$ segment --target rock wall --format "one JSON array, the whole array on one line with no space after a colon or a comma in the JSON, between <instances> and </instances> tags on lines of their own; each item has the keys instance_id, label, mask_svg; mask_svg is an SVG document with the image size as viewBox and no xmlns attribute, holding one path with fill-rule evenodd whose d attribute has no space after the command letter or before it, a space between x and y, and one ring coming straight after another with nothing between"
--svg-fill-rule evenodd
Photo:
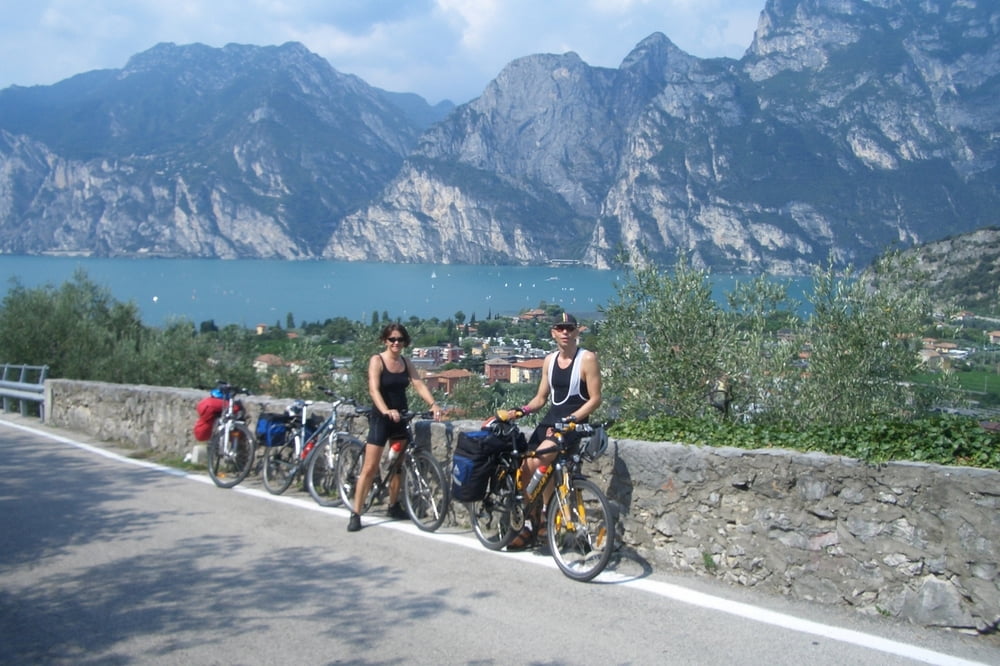
<instances>
[{"instance_id":1,"label":"rock wall","mask_svg":"<svg viewBox=\"0 0 1000 666\"><path fill-rule=\"evenodd\" d=\"M1000 624L1000 471L910 463L869 465L843 457L769 449L754 451L613 439L608 454L586 471L603 486L619 511L621 548L655 567L714 577L727 582L829 604L847 604L865 613L881 614L923 625L989 632ZM196 402L206 395L203 391L58 380L46 382L46 422L133 447L183 455L195 444L192 433ZM418 437L429 438L440 461L449 460L458 432L479 428L477 421L417 425ZM279 411L289 401L250 396L243 400L253 422L261 411ZM313 407L321 412L330 406L319 403Z\"/></svg>"}]
</instances>

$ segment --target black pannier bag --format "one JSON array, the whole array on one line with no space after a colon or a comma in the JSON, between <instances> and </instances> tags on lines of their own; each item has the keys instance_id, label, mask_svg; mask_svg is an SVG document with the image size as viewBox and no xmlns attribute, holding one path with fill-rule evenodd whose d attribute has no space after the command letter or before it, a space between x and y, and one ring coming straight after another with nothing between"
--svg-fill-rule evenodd
<instances>
[{"instance_id":1,"label":"black pannier bag","mask_svg":"<svg viewBox=\"0 0 1000 666\"><path fill-rule=\"evenodd\" d=\"M500 453L513 450L513 442L497 436L488 430L471 432L460 432L453 457L452 468L452 499L462 502L481 501L485 496L489 480L496 467Z\"/></svg>"}]
</instances>

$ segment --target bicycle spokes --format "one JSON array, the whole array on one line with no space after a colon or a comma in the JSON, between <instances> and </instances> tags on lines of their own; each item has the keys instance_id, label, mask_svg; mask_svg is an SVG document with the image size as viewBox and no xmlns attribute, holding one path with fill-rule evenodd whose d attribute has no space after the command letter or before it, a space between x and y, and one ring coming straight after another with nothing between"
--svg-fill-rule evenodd
<instances>
[{"instance_id":1,"label":"bicycle spokes","mask_svg":"<svg viewBox=\"0 0 1000 666\"><path fill-rule=\"evenodd\" d=\"M580 581L590 580L604 569L610 559L614 545L612 537L613 521L609 504L601 491L592 483L584 479L574 479L560 485L550 506L549 543L552 554L558 565L565 575Z\"/></svg>"}]
</instances>

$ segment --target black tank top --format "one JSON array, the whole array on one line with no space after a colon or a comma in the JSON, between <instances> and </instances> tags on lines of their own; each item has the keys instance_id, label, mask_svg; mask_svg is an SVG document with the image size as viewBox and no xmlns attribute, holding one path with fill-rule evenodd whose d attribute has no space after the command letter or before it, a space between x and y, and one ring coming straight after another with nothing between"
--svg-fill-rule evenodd
<instances>
[{"instance_id":1,"label":"black tank top","mask_svg":"<svg viewBox=\"0 0 1000 666\"><path fill-rule=\"evenodd\" d=\"M387 368L383 357L379 354L379 358L382 364L382 369L379 381L379 391L388 408L403 411L408 408L406 390L410 382L407 363L403 357L404 370L398 373L390 372Z\"/></svg>"},{"instance_id":2,"label":"black tank top","mask_svg":"<svg viewBox=\"0 0 1000 666\"><path fill-rule=\"evenodd\" d=\"M589 400L589 393L584 379L580 379L580 394L570 394L572 373L574 366L580 361L579 356L583 349L578 349L572 363L566 368L560 368L558 362L558 355L552 358L553 367L550 388L551 393L550 408L542 420L543 425L551 425L564 419Z\"/></svg>"}]
</instances>

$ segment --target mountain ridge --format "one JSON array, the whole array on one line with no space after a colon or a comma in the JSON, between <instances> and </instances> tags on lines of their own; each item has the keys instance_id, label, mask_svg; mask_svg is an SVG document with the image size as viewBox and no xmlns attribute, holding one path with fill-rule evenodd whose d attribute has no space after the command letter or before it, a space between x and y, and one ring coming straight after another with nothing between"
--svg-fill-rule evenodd
<instances>
[{"instance_id":1,"label":"mountain ridge","mask_svg":"<svg viewBox=\"0 0 1000 666\"><path fill-rule=\"evenodd\" d=\"M161 44L131 58L124 69L88 72L48 87L0 90L0 253L87 253L99 256L263 257L437 263L538 264L556 260L607 268L620 263L670 263L680 253L715 271L803 274L819 263L865 264L889 246L913 245L995 224L1000 194L1000 11L984 0L916 5L900 0L767 0L750 47L741 59L701 59L685 53L658 31L638 43L615 69L589 66L576 53L528 55L510 62L476 99L457 107L429 105L417 95L379 91L295 43L264 47Z\"/></svg>"}]
</instances>

